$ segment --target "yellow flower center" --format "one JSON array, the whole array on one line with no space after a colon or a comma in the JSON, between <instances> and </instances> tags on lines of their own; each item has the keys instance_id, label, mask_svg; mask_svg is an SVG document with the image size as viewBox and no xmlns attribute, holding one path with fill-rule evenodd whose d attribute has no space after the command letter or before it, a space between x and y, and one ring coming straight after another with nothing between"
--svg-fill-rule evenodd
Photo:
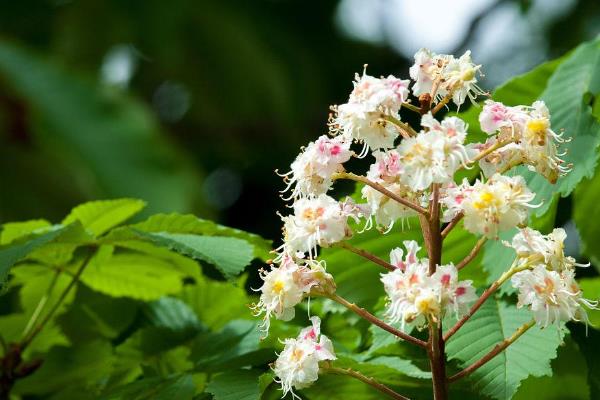
<instances>
[{"instance_id":1,"label":"yellow flower center","mask_svg":"<svg viewBox=\"0 0 600 400\"><path fill-rule=\"evenodd\" d=\"M273 285L273 290L276 294L280 294L283 290L284 289L284 285L283 281L279 280L277 281L275 281Z\"/></svg>"},{"instance_id":2,"label":"yellow flower center","mask_svg":"<svg viewBox=\"0 0 600 400\"><path fill-rule=\"evenodd\" d=\"M492 193L488 192L484 192L479 195L479 200L473 203L473 206L477 209L481 209L490 207L491 205L497 201L496 197Z\"/></svg>"},{"instance_id":3,"label":"yellow flower center","mask_svg":"<svg viewBox=\"0 0 600 400\"><path fill-rule=\"evenodd\" d=\"M294 349L294 350L292 354L292 358L294 361L298 361L302 358L304 351L300 349Z\"/></svg>"},{"instance_id":4,"label":"yellow flower center","mask_svg":"<svg viewBox=\"0 0 600 400\"><path fill-rule=\"evenodd\" d=\"M468 69L462 73L462 78L461 76L462 81L468 81L472 80L475 76L476 71L472 68L470 68Z\"/></svg>"}]
</instances>

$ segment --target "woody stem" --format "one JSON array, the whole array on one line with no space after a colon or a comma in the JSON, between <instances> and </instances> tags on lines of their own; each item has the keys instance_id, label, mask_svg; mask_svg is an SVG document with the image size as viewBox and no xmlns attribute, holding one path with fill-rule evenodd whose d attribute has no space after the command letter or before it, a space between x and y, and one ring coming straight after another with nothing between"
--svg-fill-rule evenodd
<instances>
[{"instance_id":1,"label":"woody stem","mask_svg":"<svg viewBox=\"0 0 600 400\"><path fill-rule=\"evenodd\" d=\"M347 179L363 183L371 187L408 208L412 209L423 215L429 216L429 212L424 208L405 199L390 191L378 183L374 182L363 176L357 175L353 173L343 172L332 175L332 180L343 179Z\"/></svg>"},{"instance_id":2,"label":"woody stem","mask_svg":"<svg viewBox=\"0 0 600 400\"><path fill-rule=\"evenodd\" d=\"M376 256L362 249L357 248L353 246L346 242L339 242L331 246L333 247L337 247L345 249L370 261L381 266L387 270L392 271L396 269L395 266Z\"/></svg>"},{"instance_id":3,"label":"woody stem","mask_svg":"<svg viewBox=\"0 0 600 400\"><path fill-rule=\"evenodd\" d=\"M427 348L427 343L389 325L364 309L334 293L328 297L332 300L342 305L366 320L394 335L406 341L423 348Z\"/></svg>"},{"instance_id":4,"label":"woody stem","mask_svg":"<svg viewBox=\"0 0 600 400\"><path fill-rule=\"evenodd\" d=\"M340 375L349 376L369 385L379 391L385 394L391 398L397 400L411 400L406 397L401 395L393 390L387 386L376 381L374 378L366 376L357 371L355 371L349 368L346 369L334 367L324 367L323 371L328 373Z\"/></svg>"}]
</instances>

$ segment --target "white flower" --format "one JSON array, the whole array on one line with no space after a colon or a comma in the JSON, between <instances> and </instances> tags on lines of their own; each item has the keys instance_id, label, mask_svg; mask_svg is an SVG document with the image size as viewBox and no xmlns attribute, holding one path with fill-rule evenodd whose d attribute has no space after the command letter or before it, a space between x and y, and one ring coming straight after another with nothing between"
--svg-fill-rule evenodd
<instances>
[{"instance_id":1,"label":"white flower","mask_svg":"<svg viewBox=\"0 0 600 400\"><path fill-rule=\"evenodd\" d=\"M543 327L569 320L588 322L588 318L585 310L582 305L595 309L597 308L597 303L584 299L581 291L574 278L574 272L571 268L560 272L548 270L545 265L541 264L532 269L520 272L514 275L511 279L513 286L519 290L517 307L528 306L531 311L538 326Z\"/></svg>"},{"instance_id":2,"label":"white flower","mask_svg":"<svg viewBox=\"0 0 600 400\"><path fill-rule=\"evenodd\" d=\"M296 159L291 165L291 172L283 176L288 185L285 191L295 185L290 198L294 198L310 196L315 196L326 193L331 187L333 183L331 178L334 173L343 171L342 164L350 159L353 153L350 149L350 141L341 136L333 138L323 135L314 142L312 142L298 155Z\"/></svg>"},{"instance_id":3,"label":"white flower","mask_svg":"<svg viewBox=\"0 0 600 400\"><path fill-rule=\"evenodd\" d=\"M394 125L386 120L387 116L399 119L399 111L403 102L407 100L409 93L408 89L409 81L396 78L391 75L386 78L377 78L367 75L365 71L362 76L356 75L354 86L348 102L333 108L335 114L330 121L330 129L333 134L341 134L349 140L353 139L366 145L360 156L364 156L367 149L386 149L394 146L394 142L399 133Z\"/></svg>"},{"instance_id":4,"label":"white flower","mask_svg":"<svg viewBox=\"0 0 600 400\"><path fill-rule=\"evenodd\" d=\"M496 173L501 173L505 172L514 166L518 165L526 161L524 152L521 145L516 143L509 143L479 160L479 165L483 173L486 177L490 177ZM498 138L494 136L489 138L484 144L479 144L474 147L479 151L483 151L492 146L497 144Z\"/></svg>"},{"instance_id":5,"label":"white flower","mask_svg":"<svg viewBox=\"0 0 600 400\"><path fill-rule=\"evenodd\" d=\"M566 142L562 137L551 129L549 111L543 101L536 101L530 107L524 106L509 107L497 102L487 101L479 117L482 130L489 134L498 133L498 137L487 141L490 145L502 140L512 139L514 143L491 154L479 162L481 167L489 173L496 171L509 165L523 163L527 164L530 170L538 172L552 183L555 183L559 176L566 174L570 169L560 157L565 154L558 154L557 145Z\"/></svg>"},{"instance_id":6,"label":"white flower","mask_svg":"<svg viewBox=\"0 0 600 400\"><path fill-rule=\"evenodd\" d=\"M500 131L513 135L515 131L520 129L526 118L526 114L522 106L512 107L507 106L502 103L490 100L486 100L482 110L479 116L479 121L483 132L492 135Z\"/></svg>"},{"instance_id":7,"label":"white flower","mask_svg":"<svg viewBox=\"0 0 600 400\"><path fill-rule=\"evenodd\" d=\"M343 204L326 195L322 194L314 198L301 198L295 201L293 208L295 214L281 218L284 222L284 243L280 249L291 255L296 252L308 252L311 257L315 253L317 245L326 246L340 241L345 238L350 236L352 232L347 223L348 216L348 208Z\"/></svg>"},{"instance_id":8,"label":"white flower","mask_svg":"<svg viewBox=\"0 0 600 400\"><path fill-rule=\"evenodd\" d=\"M320 334L320 319L317 317L311 317L312 327L305 328L296 339L289 338L284 341L285 346L275 362L273 369L276 376L275 381L281 384L284 398L290 392L294 398L299 399L299 397L294 393L294 389L301 389L310 386L318 379L319 367L319 361L330 360L336 360L331 341L325 336Z\"/></svg>"},{"instance_id":9,"label":"white flower","mask_svg":"<svg viewBox=\"0 0 600 400\"><path fill-rule=\"evenodd\" d=\"M393 147L395 139L399 136L396 128L393 124L385 120L386 114L380 111L371 111L370 108L361 103L345 103L334 108L336 115L330 123L330 129L333 134L340 134L349 140L353 139L360 143L364 143L365 147L360 156L364 156L365 152L368 148L373 149L385 149Z\"/></svg>"},{"instance_id":10,"label":"white flower","mask_svg":"<svg viewBox=\"0 0 600 400\"><path fill-rule=\"evenodd\" d=\"M403 166L400 159L400 154L395 150L390 150L386 152L377 151L373 153L376 160L371 166L367 174L367 178L378 183L393 193L410 201L414 202L418 202L418 195L405 185L400 183L400 178L403 171ZM361 190L362 198L366 199L368 208L368 215L375 219L376 224L391 229L396 220L416 215L415 211L388 197L372 187L365 185Z\"/></svg>"},{"instance_id":11,"label":"white flower","mask_svg":"<svg viewBox=\"0 0 600 400\"><path fill-rule=\"evenodd\" d=\"M543 101L535 101L529 110L529 117L526 122L523 130L521 139L524 152L531 170L538 172L552 183L555 183L559 176L566 174L571 168L562 164L565 162L559 158L562 154L558 154L557 143L563 143L562 135L557 134L551 129L550 122L550 117L548 109Z\"/></svg>"},{"instance_id":12,"label":"white flower","mask_svg":"<svg viewBox=\"0 0 600 400\"><path fill-rule=\"evenodd\" d=\"M420 247L416 241L409 240L411 241L403 241L403 244L407 251L406 256L404 256L404 250L400 247L393 249L390 253L390 260L391 264L398 268L399 270L404 271L409 264L414 264L418 262L417 253L420 249Z\"/></svg>"},{"instance_id":13,"label":"white flower","mask_svg":"<svg viewBox=\"0 0 600 400\"><path fill-rule=\"evenodd\" d=\"M564 240L567 238L565 230L561 228L557 228L547 235L542 235L539 231L529 228L523 228L512 239L512 247L516 252L521 264L532 263L537 264L544 263L548 269L560 272L575 266L589 266L589 264L578 264L574 258L564 254Z\"/></svg>"},{"instance_id":14,"label":"white flower","mask_svg":"<svg viewBox=\"0 0 600 400\"><path fill-rule=\"evenodd\" d=\"M474 102L477 96L485 93L477 84L477 74L480 74L481 65L475 65L471 59L470 51L466 52L458 59L451 55L436 54L427 49L421 49L414 55L415 63L409 70L411 78L416 82L413 88L413 93L417 96L427 93L432 94L435 102L450 94L454 103L459 106L464 102L467 96Z\"/></svg>"},{"instance_id":15,"label":"white flower","mask_svg":"<svg viewBox=\"0 0 600 400\"><path fill-rule=\"evenodd\" d=\"M427 259L417 259L417 252L421 249L415 241L405 241L404 245L408 251L405 257L402 249L396 248L390 254L391 264L399 268L381 276L388 299L386 314L391 323L401 322L401 329L405 329L405 323L413 323L419 328L425 326L428 319L438 320L447 313L453 313L457 318L468 310L469 304L477 298L471 281L458 281L458 272L453 264L438 266L434 275L428 276L429 264Z\"/></svg>"},{"instance_id":16,"label":"white flower","mask_svg":"<svg viewBox=\"0 0 600 400\"><path fill-rule=\"evenodd\" d=\"M311 293L333 293L335 289L335 284L331 275L326 272L321 263L313 260L301 261L301 264L296 263L290 255L282 254L280 258L280 267L272 266L269 272L261 270L260 278L265 282L258 290L261 294L259 302L252 306L256 316L264 314L262 328L263 332L268 333L271 317L285 321L291 320L295 315L294 307L302 301L304 297Z\"/></svg>"},{"instance_id":17,"label":"white flower","mask_svg":"<svg viewBox=\"0 0 600 400\"><path fill-rule=\"evenodd\" d=\"M466 166L474 152L463 145L466 135L466 126L463 121L455 117L447 118L440 123L433 118L430 113L422 117L422 126L429 128L429 130L420 132L417 136L403 140L398 148L403 168L401 181L415 191L425 190L433 183L448 183L452 181L454 173L461 165Z\"/></svg>"},{"instance_id":18,"label":"white flower","mask_svg":"<svg viewBox=\"0 0 600 400\"><path fill-rule=\"evenodd\" d=\"M477 84L477 74L481 74L480 71L481 65L475 65L471 59L471 51L466 51L461 57L457 59L453 57L449 60L447 65L443 71L444 81L442 85L446 92L452 94L452 98L454 103L459 106L463 103L467 97L474 103L477 96L486 94Z\"/></svg>"},{"instance_id":19,"label":"white flower","mask_svg":"<svg viewBox=\"0 0 600 400\"><path fill-rule=\"evenodd\" d=\"M457 268L452 264L437 266L436 272L430 278L440 285L439 293L440 301L444 308L444 313L453 313L458 318L466 313L469 309L470 304L477 299L476 292L471 280L459 281Z\"/></svg>"},{"instance_id":20,"label":"white flower","mask_svg":"<svg viewBox=\"0 0 600 400\"><path fill-rule=\"evenodd\" d=\"M464 228L475 234L482 234L490 238L496 238L499 232L512 228L526 221L528 214L528 208L536 207L530 203L536 196L527 187L523 178L519 176L509 177L495 174L485 183L478 180L471 187L466 180L460 186L448 188L441 202L448 208L444 215L444 220L448 221L460 212L464 213Z\"/></svg>"}]
</instances>

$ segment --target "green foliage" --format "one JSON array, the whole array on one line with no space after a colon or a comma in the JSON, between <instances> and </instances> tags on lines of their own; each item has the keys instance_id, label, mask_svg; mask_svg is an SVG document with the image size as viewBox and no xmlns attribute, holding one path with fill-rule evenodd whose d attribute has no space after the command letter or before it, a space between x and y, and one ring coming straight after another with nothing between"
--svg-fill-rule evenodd
<instances>
[{"instance_id":1,"label":"green foliage","mask_svg":"<svg viewBox=\"0 0 600 400\"><path fill-rule=\"evenodd\" d=\"M540 329L534 326L508 348L472 374L469 378L480 392L496 399L510 399L517 390L522 380L530 375L537 376L551 375L550 361L556 357L557 348L562 339L562 334L557 333L555 329ZM492 299L488 300L476 314L447 342L446 349L449 359L458 359L461 366L465 367L476 361L492 349L496 344L509 337L521 326L532 318L530 313L525 310L519 310L513 305L501 300Z\"/></svg>"},{"instance_id":2,"label":"green foliage","mask_svg":"<svg viewBox=\"0 0 600 400\"><path fill-rule=\"evenodd\" d=\"M152 212L168 210L186 211L199 201L195 187L198 181L198 174L186 157L163 136L157 123L142 104L113 89L99 86L90 79L75 74L69 69L33 54L16 44L3 40L0 44L0 74L7 85L18 97L26 99L32 110L31 125L36 142L45 144L49 153L58 152L69 155L67 161L48 156L48 161L68 170L69 176L60 178L72 180L79 189L100 197L137 196L147 200ZM159 168L164 164L169 165L169 169Z\"/></svg>"},{"instance_id":3,"label":"green foliage","mask_svg":"<svg viewBox=\"0 0 600 400\"><path fill-rule=\"evenodd\" d=\"M115 226L116 226L127 220L139 212L145 207L146 203L140 200L132 199L120 199L116 200L96 201L86 203L76 207L70 213L62 222L63 225L67 225L77 221L81 223L85 229L89 231L95 236L99 236Z\"/></svg>"},{"instance_id":4,"label":"green foliage","mask_svg":"<svg viewBox=\"0 0 600 400\"><path fill-rule=\"evenodd\" d=\"M221 373L213 378L207 387L207 392L213 394L215 400L254 400L260 398L261 390L259 383L259 378L261 375L261 371L253 370L236 370Z\"/></svg>"}]
</instances>

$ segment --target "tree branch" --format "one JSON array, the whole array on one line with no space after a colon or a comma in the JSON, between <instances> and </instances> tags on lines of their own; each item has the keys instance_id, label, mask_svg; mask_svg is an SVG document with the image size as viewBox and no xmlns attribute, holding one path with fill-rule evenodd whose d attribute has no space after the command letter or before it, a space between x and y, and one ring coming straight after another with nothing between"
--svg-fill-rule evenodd
<instances>
[{"instance_id":1,"label":"tree branch","mask_svg":"<svg viewBox=\"0 0 600 400\"><path fill-rule=\"evenodd\" d=\"M479 253L484 244L486 243L487 239L484 235L478 241L475 246L467 256L456 265L457 270L460 270L468 265Z\"/></svg>"},{"instance_id":2,"label":"tree branch","mask_svg":"<svg viewBox=\"0 0 600 400\"><path fill-rule=\"evenodd\" d=\"M365 250L357 248L351 245L346 242L338 242L330 247L337 247L345 249L366 259L376 264L377 264L390 271L395 271L393 270L398 269L393 265Z\"/></svg>"},{"instance_id":3,"label":"tree branch","mask_svg":"<svg viewBox=\"0 0 600 400\"><path fill-rule=\"evenodd\" d=\"M332 300L342 305L366 320L394 335L406 341L423 348L427 348L427 343L410 335L405 333L400 330L395 328L376 317L364 309L348 301L337 294L327 296Z\"/></svg>"},{"instance_id":4,"label":"tree branch","mask_svg":"<svg viewBox=\"0 0 600 400\"><path fill-rule=\"evenodd\" d=\"M453 382L472 373L484 365L496 356L503 351L513 343L535 324L535 320L531 320L520 327L508 338L499 343L489 352L480 359L463 370L449 378L449 382Z\"/></svg>"},{"instance_id":5,"label":"tree branch","mask_svg":"<svg viewBox=\"0 0 600 400\"><path fill-rule=\"evenodd\" d=\"M374 182L363 176L360 176L353 173L342 172L333 175L332 178L333 180L342 179L347 179L363 183L371 187L390 198L407 207L414 210L421 214L428 216L429 215L428 211L424 208L405 199L395 194L376 182Z\"/></svg>"},{"instance_id":6,"label":"tree branch","mask_svg":"<svg viewBox=\"0 0 600 400\"><path fill-rule=\"evenodd\" d=\"M357 371L355 371L349 368L346 369L334 367L324 367L322 368L325 372L333 374L349 376L361 381L369 385L382 393L383 393L396 400L411 400L406 397L401 395L393 390L387 386L376 381L374 378L366 376Z\"/></svg>"},{"instance_id":7,"label":"tree branch","mask_svg":"<svg viewBox=\"0 0 600 400\"><path fill-rule=\"evenodd\" d=\"M462 219L464 215L462 212L458 214L445 226L441 233L442 238L445 238L451 231Z\"/></svg>"}]
</instances>

